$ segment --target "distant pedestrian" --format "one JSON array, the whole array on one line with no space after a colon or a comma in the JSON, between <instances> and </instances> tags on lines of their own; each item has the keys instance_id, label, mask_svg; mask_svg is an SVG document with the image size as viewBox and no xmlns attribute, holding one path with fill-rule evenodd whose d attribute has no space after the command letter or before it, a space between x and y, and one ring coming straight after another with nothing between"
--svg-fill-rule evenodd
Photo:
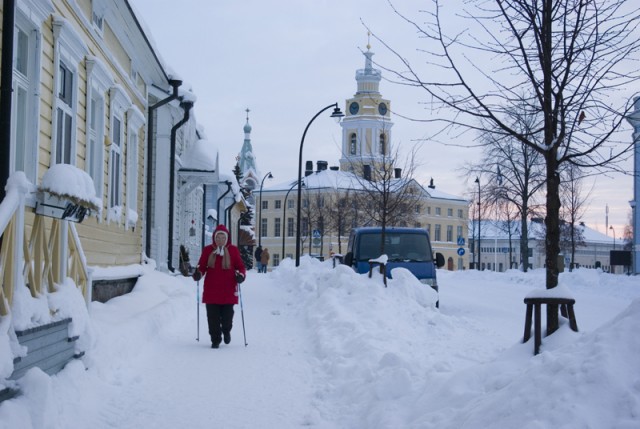
<instances>
[{"instance_id":1,"label":"distant pedestrian","mask_svg":"<svg viewBox=\"0 0 640 429\"><path fill-rule=\"evenodd\" d=\"M218 348L223 338L225 344L229 344L231 340L230 335L234 313L234 305L238 303L238 284L244 281L246 274L246 270L239 251L237 247L231 244L228 229L223 225L217 225L213 235L213 244L204 247L193 277L197 281L204 275L204 286L202 301L206 304L209 332L213 348Z\"/></svg>"},{"instance_id":2,"label":"distant pedestrian","mask_svg":"<svg viewBox=\"0 0 640 429\"><path fill-rule=\"evenodd\" d=\"M264 248L262 252L261 257L262 273L266 273L267 271L267 267L269 262L270 256L269 252L267 248Z\"/></svg>"},{"instance_id":3,"label":"distant pedestrian","mask_svg":"<svg viewBox=\"0 0 640 429\"><path fill-rule=\"evenodd\" d=\"M262 268L261 257L263 250L260 244L256 249L254 253L255 258L256 262L256 265L258 273L260 273L262 272Z\"/></svg>"}]
</instances>

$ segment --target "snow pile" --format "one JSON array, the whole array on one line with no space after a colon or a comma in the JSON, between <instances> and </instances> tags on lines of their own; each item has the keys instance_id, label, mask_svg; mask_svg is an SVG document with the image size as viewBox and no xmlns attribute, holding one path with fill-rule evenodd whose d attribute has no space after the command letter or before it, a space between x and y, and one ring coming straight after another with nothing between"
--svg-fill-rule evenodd
<instances>
[{"instance_id":1,"label":"snow pile","mask_svg":"<svg viewBox=\"0 0 640 429\"><path fill-rule=\"evenodd\" d=\"M132 293L103 304L92 302L90 323L95 339L82 363L77 361L52 378L34 369L18 382L23 395L0 404L0 428L85 428L184 427L195 428L310 427L322 429L355 428L507 428L640 427L640 374L637 370L640 340L635 333L640 322L640 283L636 277L618 276L582 269L561 275L560 283L576 300L575 310L580 333L572 332L563 318L559 331L543 340L541 354L534 356L532 341L521 345L525 308L523 298L533 290L544 290L544 271L495 273L470 271L453 272L439 271L440 308L435 308L436 294L403 270L398 270L385 288L379 273L370 279L343 266L304 257L297 269L289 258L270 274L250 272L242 288L243 310L237 305L231 344L216 350L209 349L204 306L197 304L196 283L189 278L168 276L146 267ZM200 343L196 339L196 308L200 308ZM244 321L249 345L243 346Z\"/></svg>"}]
</instances>

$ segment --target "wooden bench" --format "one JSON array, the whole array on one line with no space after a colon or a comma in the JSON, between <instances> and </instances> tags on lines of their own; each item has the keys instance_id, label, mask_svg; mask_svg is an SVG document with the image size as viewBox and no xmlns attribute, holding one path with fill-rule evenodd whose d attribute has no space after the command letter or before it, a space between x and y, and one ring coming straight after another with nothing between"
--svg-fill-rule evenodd
<instances>
[{"instance_id":1,"label":"wooden bench","mask_svg":"<svg viewBox=\"0 0 640 429\"><path fill-rule=\"evenodd\" d=\"M525 343L531 338L531 329L532 317L535 309L535 323L534 346L534 354L538 355L541 343L541 307L543 304L548 305L560 305L561 315L569 320L570 327L573 331L578 332L577 324L573 307L575 303L575 299L570 298L548 297L529 297L524 299L524 303L527 305L526 312L523 343Z\"/></svg>"}]
</instances>

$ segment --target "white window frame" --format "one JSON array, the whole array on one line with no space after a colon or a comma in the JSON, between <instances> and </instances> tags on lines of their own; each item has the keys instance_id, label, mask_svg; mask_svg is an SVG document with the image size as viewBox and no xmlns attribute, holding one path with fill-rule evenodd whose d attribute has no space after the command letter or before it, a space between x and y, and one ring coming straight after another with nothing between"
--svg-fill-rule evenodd
<instances>
[{"instance_id":1,"label":"white window frame","mask_svg":"<svg viewBox=\"0 0 640 429\"><path fill-rule=\"evenodd\" d=\"M53 21L54 45L54 84L53 92L54 96L52 122L51 165L56 164L59 157L63 162L67 157L70 165L76 165L77 147L77 122L78 90L80 77L79 72L79 65L84 57L88 52L86 45L71 24L66 19L54 14ZM70 123L69 136L70 142L69 153L58 154L58 133L59 112L70 115ZM60 73L61 63L71 73L73 79L70 91L71 104L69 105L59 97L61 86L61 77Z\"/></svg>"},{"instance_id":2,"label":"white window frame","mask_svg":"<svg viewBox=\"0 0 640 429\"><path fill-rule=\"evenodd\" d=\"M111 210L119 207L122 208L124 191L123 187L124 165L124 158L126 151L125 128L126 130L125 113L132 105L131 100L121 86L117 85L110 88L110 131L108 183L108 208ZM116 120L120 124L119 130L115 129ZM115 210L114 214L122 214L121 210ZM118 222L122 221L120 216Z\"/></svg>"},{"instance_id":3,"label":"white window frame","mask_svg":"<svg viewBox=\"0 0 640 429\"><path fill-rule=\"evenodd\" d=\"M88 87L86 105L87 105L86 120L87 140L85 154L85 170L90 176L94 182L96 197L102 200L104 193L104 144L105 138L106 96L109 89L113 84L114 80L111 74L99 58L89 57L86 61ZM92 126L92 120L96 120L94 126Z\"/></svg>"},{"instance_id":4,"label":"white window frame","mask_svg":"<svg viewBox=\"0 0 640 429\"><path fill-rule=\"evenodd\" d=\"M105 0L91 0L91 21L93 26L100 35L103 35L104 29L104 19L107 6Z\"/></svg>"},{"instance_id":5,"label":"white window frame","mask_svg":"<svg viewBox=\"0 0 640 429\"><path fill-rule=\"evenodd\" d=\"M42 5L32 5L27 2L19 2L16 9L14 33L13 88L11 125L10 172L23 171L31 183L37 183L39 116L40 61L42 50L42 34L40 29L45 18L50 12L42 9ZM26 46L27 50L25 70L26 74L18 70L17 61L20 52L19 41L19 31L26 36ZM17 114L22 110L22 115Z\"/></svg>"},{"instance_id":6,"label":"white window frame","mask_svg":"<svg viewBox=\"0 0 640 429\"><path fill-rule=\"evenodd\" d=\"M126 175L126 207L129 213L126 217L127 221L127 227L135 227L135 223L130 225L130 219L139 218L138 213L138 180L139 172L138 168L140 128L145 124L145 118L142 112L133 104L127 111L127 134Z\"/></svg>"}]
</instances>

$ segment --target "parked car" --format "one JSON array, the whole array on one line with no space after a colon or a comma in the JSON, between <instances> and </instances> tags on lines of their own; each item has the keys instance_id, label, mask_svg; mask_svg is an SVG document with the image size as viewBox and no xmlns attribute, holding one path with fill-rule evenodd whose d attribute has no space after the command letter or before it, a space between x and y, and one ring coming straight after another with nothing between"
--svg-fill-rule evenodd
<instances>
[{"instance_id":1,"label":"parked car","mask_svg":"<svg viewBox=\"0 0 640 429\"><path fill-rule=\"evenodd\" d=\"M438 291L436 269L445 265L444 256L440 253L436 253L434 258L428 232L424 229L418 228L386 227L385 232L384 254L388 257L386 268L386 276L391 279L391 272L394 268L401 267L406 268L420 281ZM352 230L343 263L352 267L357 273L369 273L369 260L376 259L381 256L382 227L360 227Z\"/></svg>"}]
</instances>

